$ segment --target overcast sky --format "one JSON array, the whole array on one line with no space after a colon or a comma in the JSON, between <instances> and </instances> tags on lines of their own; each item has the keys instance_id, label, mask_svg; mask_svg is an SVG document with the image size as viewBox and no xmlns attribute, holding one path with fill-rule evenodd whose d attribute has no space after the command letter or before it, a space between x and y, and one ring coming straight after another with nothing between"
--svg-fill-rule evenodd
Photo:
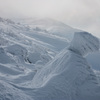
<instances>
[{"instance_id":1,"label":"overcast sky","mask_svg":"<svg viewBox=\"0 0 100 100\"><path fill-rule=\"evenodd\" d=\"M42 17L47 17L55 19L63 22L73 27L85 30L91 32L95 35L99 36L100 38L100 0L0 0L0 16L3 17L9 18L28 17L37 17L35 16Z\"/></svg>"}]
</instances>

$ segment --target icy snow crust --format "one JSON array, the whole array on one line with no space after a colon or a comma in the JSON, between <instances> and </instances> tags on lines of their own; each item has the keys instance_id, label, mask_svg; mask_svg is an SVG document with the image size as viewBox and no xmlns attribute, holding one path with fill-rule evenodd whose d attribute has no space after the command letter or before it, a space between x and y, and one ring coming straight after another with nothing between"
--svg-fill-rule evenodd
<instances>
[{"instance_id":1,"label":"icy snow crust","mask_svg":"<svg viewBox=\"0 0 100 100\"><path fill-rule=\"evenodd\" d=\"M28 26L23 24L14 22L8 19L4 19L0 18L0 100L99 100L100 98L100 83L99 76L100 78L99 71L93 71L93 70L88 63L84 57L90 53L94 52L94 53L99 50L99 42L97 38L86 32L82 32L76 33L73 35L77 30L73 29L62 23L52 20L39 20ZM73 37L74 37L71 43L67 42L67 37L65 40L65 36L68 36L69 41ZM59 29L62 34L61 35L63 36L60 36ZM70 33L71 31L71 34L67 34Z\"/></svg>"}]
</instances>

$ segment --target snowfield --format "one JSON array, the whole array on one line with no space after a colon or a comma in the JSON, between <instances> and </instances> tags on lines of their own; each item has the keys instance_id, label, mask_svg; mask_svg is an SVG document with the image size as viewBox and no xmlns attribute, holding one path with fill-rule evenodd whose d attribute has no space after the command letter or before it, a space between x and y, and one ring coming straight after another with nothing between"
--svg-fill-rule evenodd
<instances>
[{"instance_id":1,"label":"snowfield","mask_svg":"<svg viewBox=\"0 0 100 100\"><path fill-rule=\"evenodd\" d=\"M87 32L84 32L80 30L76 29L73 28L62 23L61 22L50 19L24 19L12 21L13 20L0 18L0 100L100 100L100 50L99 52L100 46L100 42L98 38Z\"/></svg>"}]
</instances>

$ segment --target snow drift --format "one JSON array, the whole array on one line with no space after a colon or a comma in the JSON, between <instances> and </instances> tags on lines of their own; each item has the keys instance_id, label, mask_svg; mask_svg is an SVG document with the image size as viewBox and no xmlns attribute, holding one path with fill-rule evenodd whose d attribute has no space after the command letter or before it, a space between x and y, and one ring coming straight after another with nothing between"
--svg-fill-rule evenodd
<instances>
[{"instance_id":1,"label":"snow drift","mask_svg":"<svg viewBox=\"0 0 100 100\"><path fill-rule=\"evenodd\" d=\"M68 48L64 50L58 55L56 56L54 60L44 67L38 72L37 73L33 79L32 86L32 87L36 88L36 91L34 93L34 99L37 100L99 100L100 98L100 87L97 80L96 76L86 60L83 56L89 53L94 52L99 50L99 42L97 38L88 33L84 32L82 33L76 33L74 36L73 40Z\"/></svg>"},{"instance_id":2,"label":"snow drift","mask_svg":"<svg viewBox=\"0 0 100 100\"><path fill-rule=\"evenodd\" d=\"M87 54L92 52L100 50L99 49L99 44L100 44L98 39L93 36L90 34L86 32L78 32L80 33L76 33L74 36L74 38L71 43L69 49L77 53L82 55L83 56L87 55Z\"/></svg>"}]
</instances>

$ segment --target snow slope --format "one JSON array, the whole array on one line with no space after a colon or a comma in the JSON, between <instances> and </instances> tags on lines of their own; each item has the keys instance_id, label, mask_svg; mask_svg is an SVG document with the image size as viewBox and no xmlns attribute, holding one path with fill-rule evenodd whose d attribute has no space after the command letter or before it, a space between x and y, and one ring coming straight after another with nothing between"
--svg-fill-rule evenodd
<instances>
[{"instance_id":1,"label":"snow slope","mask_svg":"<svg viewBox=\"0 0 100 100\"><path fill-rule=\"evenodd\" d=\"M37 100L99 100L100 98L100 87L95 74L92 69L87 62L85 58L83 58L84 55L94 51L94 52L99 50L99 43L98 39L90 34L85 32L86 33L76 33L72 42L69 48L64 50L58 55L55 57L56 58L44 67L37 73L33 79L32 85L31 87L37 88L35 92L34 99ZM83 40L81 43L81 40L79 45L77 40L76 42L76 38L79 38ZM84 43L85 42L88 46L84 47L86 48L84 51L83 45L85 46ZM78 46L78 48L73 48L73 46L76 47ZM83 48L84 52L81 51ZM89 39L89 41L88 42L88 37ZM93 42L94 44L90 43ZM78 52L75 51L78 50Z\"/></svg>"},{"instance_id":2,"label":"snow slope","mask_svg":"<svg viewBox=\"0 0 100 100\"><path fill-rule=\"evenodd\" d=\"M68 40L72 40L74 32L79 32L82 30L75 29L61 22L48 18L26 18L28 19L25 19L21 20L23 19L19 20L22 21L20 22L31 28L32 29L36 29L34 30L40 31L38 30L44 31L49 34L50 34L62 37L66 39L67 37Z\"/></svg>"},{"instance_id":3,"label":"snow slope","mask_svg":"<svg viewBox=\"0 0 100 100\"><path fill-rule=\"evenodd\" d=\"M86 59L87 57L87 60L92 67L93 69L98 70L100 71L100 51L89 55L87 55Z\"/></svg>"},{"instance_id":4,"label":"snow slope","mask_svg":"<svg viewBox=\"0 0 100 100\"><path fill-rule=\"evenodd\" d=\"M97 38L86 32L82 32L74 34L74 32L80 31L81 30L74 29L60 22L54 20L48 19L34 19L23 20L16 22L13 21L9 19L6 19L0 18L0 100L55 100L79 100L83 98L83 100L91 99L99 100L100 96L100 89L99 85L100 79L99 71L94 71L89 65L86 60L83 56L87 55L92 52L98 52L99 46L99 42ZM93 64L90 62L93 62L94 58L92 55L88 55L90 56L85 56L87 57L90 64L94 65L95 65L95 61ZM100 67L98 62L96 67ZM99 57L98 53L96 57L100 58ZM72 40L73 36L75 38ZM95 66L92 67L95 69Z\"/></svg>"},{"instance_id":5,"label":"snow slope","mask_svg":"<svg viewBox=\"0 0 100 100\"><path fill-rule=\"evenodd\" d=\"M24 92L18 89L17 89L14 87L8 84L7 83L0 80L0 100L34 100L25 94L24 93Z\"/></svg>"},{"instance_id":6,"label":"snow slope","mask_svg":"<svg viewBox=\"0 0 100 100\"><path fill-rule=\"evenodd\" d=\"M27 30L27 27L23 25L19 24L21 23L16 23L8 19L6 19L0 18L0 85L0 100L8 100L6 99L13 100L33 100L22 91L16 88L9 84L10 83L18 84L29 81L33 78L38 68L37 65L40 68L44 65L55 56L56 52L55 52L51 49L54 48L51 44L41 41L38 39L34 37L33 39L31 35L30 36L24 35L27 34L35 34L35 31ZM67 42L64 43L67 44ZM55 38L54 40L56 41ZM37 55L38 53L38 57Z\"/></svg>"}]
</instances>

